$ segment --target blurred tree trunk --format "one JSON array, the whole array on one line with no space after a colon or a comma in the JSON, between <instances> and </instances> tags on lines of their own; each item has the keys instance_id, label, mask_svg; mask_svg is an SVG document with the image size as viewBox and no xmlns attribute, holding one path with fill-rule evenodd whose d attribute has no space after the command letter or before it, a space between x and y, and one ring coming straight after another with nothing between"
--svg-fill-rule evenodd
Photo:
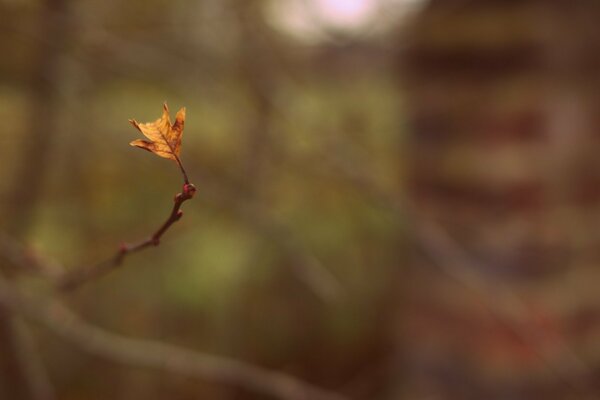
<instances>
[{"instance_id":1,"label":"blurred tree trunk","mask_svg":"<svg viewBox=\"0 0 600 400\"><path fill-rule=\"evenodd\" d=\"M58 84L60 80L59 68L61 53L65 46L69 26L67 16L67 0L45 0L41 8L39 18L37 38L39 46L31 83L31 109L27 121L30 125L28 137L23 142L12 186L3 219L4 227L9 233L22 238L32 224L34 212L43 186L51 142L57 133ZM52 390L27 328L21 320L0 309L0 398L16 400L26 399L45 400L53 398ZM3 268L0 272L6 275L8 269Z\"/></svg>"},{"instance_id":2,"label":"blurred tree trunk","mask_svg":"<svg viewBox=\"0 0 600 400\"><path fill-rule=\"evenodd\" d=\"M442 263L431 243L419 246L423 251L413 259L408 312L403 318L402 367L405 379L392 398L471 399L596 398L600 393L595 375L600 367L600 356L593 340L600 331L600 308L597 301L598 261L600 182L597 99L600 71L597 54L600 47L600 3L590 0L556 3L538 1L432 0L414 25L398 73L408 97L411 133L410 192L415 206L415 230L421 220L434 220L468 258L453 258L450 251Z\"/></svg>"},{"instance_id":3,"label":"blurred tree trunk","mask_svg":"<svg viewBox=\"0 0 600 400\"><path fill-rule=\"evenodd\" d=\"M14 175L11 194L8 203L8 210L5 210L7 228L11 233L21 236L28 230L32 223L36 204L42 189L46 172L47 162L52 141L57 134L58 126L58 107L61 54L64 50L69 30L69 23L66 12L68 0L45 0L40 12L39 29L37 34L38 46L30 87L31 107L28 117L29 133L20 150L19 164Z\"/></svg>"},{"instance_id":4,"label":"blurred tree trunk","mask_svg":"<svg viewBox=\"0 0 600 400\"><path fill-rule=\"evenodd\" d=\"M247 130L247 150L242 167L244 178L244 189L250 197L260 195L262 183L269 155L273 152L273 136L271 132L272 117L274 113L273 106L273 98L276 87L275 76L276 71L275 60L272 53L275 49L272 43L268 43L270 32L262 16L263 0L235 0L232 5L237 17L240 31L239 44L239 58L237 62L239 78L251 109L251 115Z\"/></svg>"}]
</instances>

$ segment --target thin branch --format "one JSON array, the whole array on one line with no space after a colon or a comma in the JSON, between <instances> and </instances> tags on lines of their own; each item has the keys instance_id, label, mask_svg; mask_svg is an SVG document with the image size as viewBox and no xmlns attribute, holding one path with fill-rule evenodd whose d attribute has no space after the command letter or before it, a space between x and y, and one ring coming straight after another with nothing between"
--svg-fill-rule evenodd
<instances>
[{"instance_id":1,"label":"thin branch","mask_svg":"<svg viewBox=\"0 0 600 400\"><path fill-rule=\"evenodd\" d=\"M127 255L138 252L146 248L153 246L159 246L161 238L168 229L183 216L183 212L181 208L184 202L193 198L196 190L194 185L186 182L183 186L182 192L177 194L174 199L174 204L170 214L166 221L148 238L136 244L122 244L114 255L110 258L97 264L67 272L57 280L56 287L62 291L67 291L75 289L89 281L99 277L107 273L120 266L123 262ZM182 168L182 173L184 173L184 179L188 180L184 170Z\"/></svg>"},{"instance_id":2,"label":"thin branch","mask_svg":"<svg viewBox=\"0 0 600 400\"><path fill-rule=\"evenodd\" d=\"M0 303L14 311L42 324L55 334L86 352L128 366L147 368L206 380L221 384L235 386L275 398L290 400L345 400L344 396L318 387L286 374L261 368L241 361L192 351L172 345L150 340L133 339L109 332L84 321L58 301L41 301L22 294L4 280L0 279Z\"/></svg>"}]
</instances>

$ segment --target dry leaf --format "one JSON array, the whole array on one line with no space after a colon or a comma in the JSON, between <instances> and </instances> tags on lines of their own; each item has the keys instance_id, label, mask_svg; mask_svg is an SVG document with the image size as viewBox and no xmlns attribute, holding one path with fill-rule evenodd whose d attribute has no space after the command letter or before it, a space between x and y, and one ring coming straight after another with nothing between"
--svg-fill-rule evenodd
<instances>
[{"instance_id":1,"label":"dry leaf","mask_svg":"<svg viewBox=\"0 0 600 400\"><path fill-rule=\"evenodd\" d=\"M176 113L175 122L171 124L168 107L164 102L162 116L157 121L146 123L139 123L135 120L129 120L129 122L150 140L137 139L129 143L130 145L144 149L153 153L161 157L171 159L179 163L179 157L185 118L185 106Z\"/></svg>"}]
</instances>

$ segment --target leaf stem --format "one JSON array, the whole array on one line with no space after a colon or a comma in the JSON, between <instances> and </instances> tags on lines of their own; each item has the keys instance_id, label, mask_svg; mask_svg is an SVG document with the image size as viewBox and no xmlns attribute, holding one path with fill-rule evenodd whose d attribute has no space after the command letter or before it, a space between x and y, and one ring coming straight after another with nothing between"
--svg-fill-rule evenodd
<instances>
[{"instance_id":1,"label":"leaf stem","mask_svg":"<svg viewBox=\"0 0 600 400\"><path fill-rule=\"evenodd\" d=\"M179 167L183 177L184 181L185 184L188 185L190 184L186 171L180 158L173 151L173 154L175 158L175 160Z\"/></svg>"}]
</instances>

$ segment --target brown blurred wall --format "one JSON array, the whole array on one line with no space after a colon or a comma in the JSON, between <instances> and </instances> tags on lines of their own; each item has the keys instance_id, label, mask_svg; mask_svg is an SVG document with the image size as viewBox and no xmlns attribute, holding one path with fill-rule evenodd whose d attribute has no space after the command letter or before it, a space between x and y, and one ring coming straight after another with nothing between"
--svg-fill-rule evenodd
<instances>
[{"instance_id":1,"label":"brown blurred wall","mask_svg":"<svg viewBox=\"0 0 600 400\"><path fill-rule=\"evenodd\" d=\"M600 302L598 298L599 181L598 100L600 33L600 2L579 0L568 2L475 0L432 0L411 29L408 48L401 56L401 67L398 72L408 96L410 127L410 191L415 207L415 231L419 230L420 221L433 221L450 242L450 249L436 249L436 240L421 244L411 268L408 314L403 321L403 383L398 390L405 399L546 399L595 398L599 395L600 325Z\"/></svg>"}]
</instances>

